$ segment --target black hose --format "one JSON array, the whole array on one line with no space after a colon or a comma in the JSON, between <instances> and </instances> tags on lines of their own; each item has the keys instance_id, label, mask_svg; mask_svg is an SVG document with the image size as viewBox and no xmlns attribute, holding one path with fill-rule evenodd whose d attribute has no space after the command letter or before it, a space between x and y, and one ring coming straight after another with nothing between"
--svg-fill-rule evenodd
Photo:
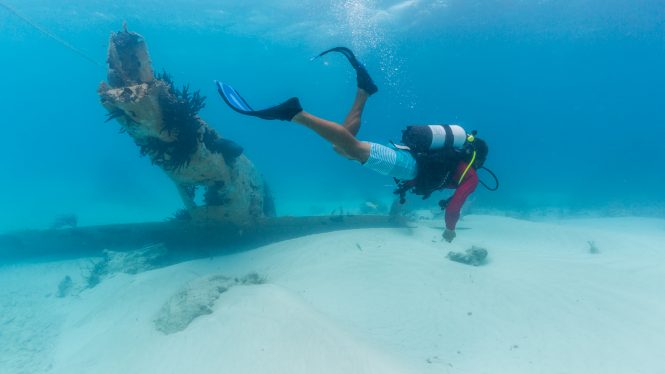
<instances>
[{"instance_id":1,"label":"black hose","mask_svg":"<svg viewBox=\"0 0 665 374\"><path fill-rule=\"evenodd\" d=\"M495 187L491 188L486 185L483 181L479 179L479 181L484 187L490 191L496 191L499 187L499 181L496 175L489 169L483 166L479 169L483 169L487 171L494 179L496 184Z\"/></svg>"}]
</instances>

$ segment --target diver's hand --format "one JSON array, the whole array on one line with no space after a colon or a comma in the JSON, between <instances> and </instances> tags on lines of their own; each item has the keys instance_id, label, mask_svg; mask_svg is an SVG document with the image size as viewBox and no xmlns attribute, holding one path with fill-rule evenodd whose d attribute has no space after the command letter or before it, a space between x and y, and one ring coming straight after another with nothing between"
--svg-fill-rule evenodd
<instances>
[{"instance_id":1,"label":"diver's hand","mask_svg":"<svg viewBox=\"0 0 665 374\"><path fill-rule=\"evenodd\" d=\"M456 234L454 230L450 230L446 228L442 235L445 240L449 243L451 243L456 236Z\"/></svg>"}]
</instances>

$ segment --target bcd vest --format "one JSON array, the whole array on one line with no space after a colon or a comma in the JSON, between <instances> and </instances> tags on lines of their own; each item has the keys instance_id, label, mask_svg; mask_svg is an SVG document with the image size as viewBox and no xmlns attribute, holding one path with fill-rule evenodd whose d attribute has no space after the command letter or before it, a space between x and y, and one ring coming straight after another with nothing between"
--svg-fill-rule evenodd
<instances>
[{"instance_id":1,"label":"bcd vest","mask_svg":"<svg viewBox=\"0 0 665 374\"><path fill-rule=\"evenodd\" d=\"M407 147L417 162L417 174L414 179L406 181L396 180L398 186L394 193L400 195L400 202L404 204L406 192L410 191L426 200L433 192L442 189L451 184L455 184L461 181L452 181L453 176L460 162L464 161L468 163L476 164L475 160L477 155L474 143L479 139L474 138L475 132L468 136L462 127L455 125L427 125L423 126L409 126L403 131L402 144ZM482 141L485 150L481 165L487 155L486 146Z\"/></svg>"}]
</instances>

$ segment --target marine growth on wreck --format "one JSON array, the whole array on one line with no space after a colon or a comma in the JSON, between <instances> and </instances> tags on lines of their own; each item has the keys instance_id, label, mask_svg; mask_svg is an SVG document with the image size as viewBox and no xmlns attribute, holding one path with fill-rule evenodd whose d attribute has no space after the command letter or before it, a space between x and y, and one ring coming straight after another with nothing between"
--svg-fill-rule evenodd
<instances>
[{"instance_id":1,"label":"marine growth on wreck","mask_svg":"<svg viewBox=\"0 0 665 374\"><path fill-rule=\"evenodd\" d=\"M169 73L154 74L146 43L141 35L125 29L111 35L109 45L107 82L101 83L98 90L102 105L108 110L107 121L115 120L121 125L121 131L132 137L141 155L149 157L153 164L161 168L175 184L184 204L187 214L179 213L177 217L202 221L228 222L240 224L251 224L274 214L274 204L264 181L251 162L243 153L242 147L229 139L225 139L199 116L199 111L205 107L205 96L187 86L177 87ZM201 192L203 203L196 204L197 191Z\"/></svg>"}]
</instances>

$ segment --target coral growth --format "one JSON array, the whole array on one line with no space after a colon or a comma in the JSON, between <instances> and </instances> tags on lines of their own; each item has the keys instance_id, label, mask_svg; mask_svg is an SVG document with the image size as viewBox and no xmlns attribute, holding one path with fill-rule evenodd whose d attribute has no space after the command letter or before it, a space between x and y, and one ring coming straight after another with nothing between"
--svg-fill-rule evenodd
<instances>
[{"instance_id":1,"label":"coral growth","mask_svg":"<svg viewBox=\"0 0 665 374\"><path fill-rule=\"evenodd\" d=\"M189 221L193 218L192 217L190 213L187 209L179 209L173 214L174 215L167 220L169 221Z\"/></svg>"},{"instance_id":2,"label":"coral growth","mask_svg":"<svg viewBox=\"0 0 665 374\"><path fill-rule=\"evenodd\" d=\"M141 35L125 30L111 34L108 56L108 83L101 83L98 90L103 106L108 110L107 121L115 119L121 124L121 131L132 137L142 156L148 156L153 163L163 169L176 185L191 220L215 220L232 221L243 225L252 223L265 216L261 208L273 211L272 201L264 201L263 181L249 160L242 156L243 148L232 141L223 138L199 116L199 111L205 107L205 97L188 86L176 86L171 76L165 72L154 74L145 41ZM195 191L197 187L203 188L206 207L198 206Z\"/></svg>"},{"instance_id":3,"label":"coral growth","mask_svg":"<svg viewBox=\"0 0 665 374\"><path fill-rule=\"evenodd\" d=\"M205 106L205 97L198 91L190 93L189 86L185 85L180 89L176 88L169 73L164 72L157 75L156 79L163 82L169 88L165 91L160 93L158 99L163 121L161 131L176 140L172 141L165 141L157 137L148 137L139 144L141 154L150 156L152 161L168 170L177 170L188 165L193 154L197 151L198 145L201 140L199 131L202 125L197 113ZM111 116L120 116L112 112Z\"/></svg>"},{"instance_id":4,"label":"coral growth","mask_svg":"<svg viewBox=\"0 0 665 374\"><path fill-rule=\"evenodd\" d=\"M149 57L146 49L145 42L142 36L133 32L128 32L125 24L122 31L112 34L109 49L109 56L108 60L109 67L107 76L109 84L113 87L120 87L147 82L153 80L153 74Z\"/></svg>"},{"instance_id":5,"label":"coral growth","mask_svg":"<svg viewBox=\"0 0 665 374\"><path fill-rule=\"evenodd\" d=\"M236 143L228 139L221 138L216 132L206 129L203 135L203 142L207 149L214 153L221 153L228 166L232 166L236 158L243 153L243 148Z\"/></svg>"},{"instance_id":6,"label":"coral growth","mask_svg":"<svg viewBox=\"0 0 665 374\"><path fill-rule=\"evenodd\" d=\"M154 320L155 328L165 334L171 334L185 329L192 321L201 316L205 315L212 314L214 305L221 295L233 286L262 284L265 283L265 279L256 273L250 273L243 277L232 279L220 274L202 277L189 282L186 286L170 298L162 307Z\"/></svg>"},{"instance_id":7,"label":"coral growth","mask_svg":"<svg viewBox=\"0 0 665 374\"><path fill-rule=\"evenodd\" d=\"M163 264L163 262L168 252L167 248L163 244L159 243L146 246L137 250L127 251L116 251L104 250L103 257L99 260L93 263L87 274L84 277L87 288L92 288L99 284L102 280L112 274L119 273L135 274L156 268Z\"/></svg>"}]
</instances>

